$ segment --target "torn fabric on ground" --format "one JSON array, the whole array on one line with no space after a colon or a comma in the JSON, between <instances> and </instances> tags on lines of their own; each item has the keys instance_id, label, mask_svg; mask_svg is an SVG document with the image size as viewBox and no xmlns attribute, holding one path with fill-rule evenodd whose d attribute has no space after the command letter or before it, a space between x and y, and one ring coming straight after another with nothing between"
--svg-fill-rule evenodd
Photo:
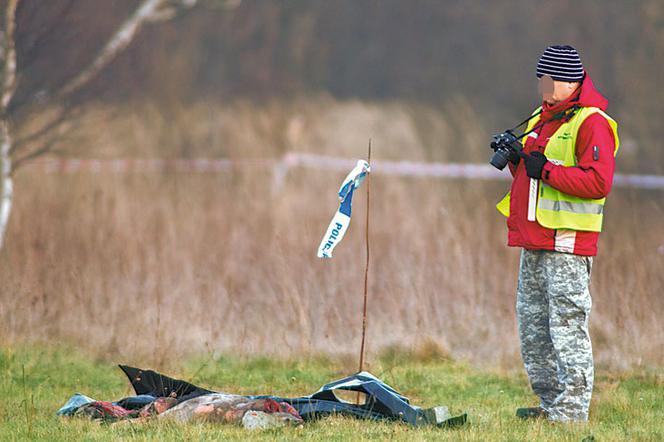
<instances>
[{"instance_id":1,"label":"torn fabric on ground","mask_svg":"<svg viewBox=\"0 0 664 442\"><path fill-rule=\"evenodd\" d=\"M275 396L247 396L211 391L180 380L170 378L156 372L120 365L121 369L126 373L137 395L114 402L97 401L77 393L58 411L59 415L83 415L96 419L107 421L148 418L155 416L160 419L171 419L181 422L197 421L236 424L242 425L246 428L269 428L291 424L297 424L335 414L363 419L400 421L416 426L453 426L465 424L467 415L452 416L447 407L442 406L425 409L411 405L409 399L366 371L326 384L310 396L287 398ZM343 392L352 392L353 396L364 398L359 404L341 399Z\"/></svg>"}]
</instances>

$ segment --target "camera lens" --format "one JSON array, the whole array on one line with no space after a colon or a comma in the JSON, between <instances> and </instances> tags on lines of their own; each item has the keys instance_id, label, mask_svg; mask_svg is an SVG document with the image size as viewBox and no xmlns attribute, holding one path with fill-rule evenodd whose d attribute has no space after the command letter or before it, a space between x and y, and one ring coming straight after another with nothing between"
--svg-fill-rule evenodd
<instances>
[{"instance_id":1,"label":"camera lens","mask_svg":"<svg viewBox=\"0 0 664 442\"><path fill-rule=\"evenodd\" d=\"M503 170L507 164L508 160L508 153L506 149L503 148L496 150L490 161L490 164L499 170Z\"/></svg>"}]
</instances>

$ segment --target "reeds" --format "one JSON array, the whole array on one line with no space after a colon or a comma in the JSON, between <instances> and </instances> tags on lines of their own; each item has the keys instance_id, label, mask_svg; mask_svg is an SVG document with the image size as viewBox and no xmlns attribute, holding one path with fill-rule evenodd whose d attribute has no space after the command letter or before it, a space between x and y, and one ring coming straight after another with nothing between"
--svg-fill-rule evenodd
<instances>
[{"instance_id":1,"label":"reeds","mask_svg":"<svg viewBox=\"0 0 664 442\"><path fill-rule=\"evenodd\" d=\"M99 353L131 357L139 355L158 361L174 356L209 351L286 355L324 352L356 354L359 349L364 258L362 221L365 207L363 193L356 195L354 221L332 260L317 260L315 250L337 204L335 192L343 173L293 169L280 189L274 189L271 169L251 165L220 174L194 174L149 172L129 174L91 173L41 175L28 167L17 175L17 197L5 248L0 253L0 338L6 342L42 341L74 344ZM514 314L518 250L507 248L505 222L493 206L507 188L508 183L389 177L376 172L372 182L372 255L367 346L370 353L393 346L411 348L438 344L438 352L480 363L511 365L520 362ZM615 189L609 200L600 251L593 270L591 290L594 302L591 324L596 360L620 368L664 363L664 330L659 323L664 310L664 229L661 221L664 211L660 193ZM151 139L136 128L130 135L147 143ZM431 156L421 145L420 151L412 154L420 158ZM374 137L375 157L381 158L381 146ZM302 137L315 138L304 127ZM275 142L266 156L276 154ZM355 156L362 157L363 141ZM390 144L393 158L399 152Z\"/></svg>"}]
</instances>

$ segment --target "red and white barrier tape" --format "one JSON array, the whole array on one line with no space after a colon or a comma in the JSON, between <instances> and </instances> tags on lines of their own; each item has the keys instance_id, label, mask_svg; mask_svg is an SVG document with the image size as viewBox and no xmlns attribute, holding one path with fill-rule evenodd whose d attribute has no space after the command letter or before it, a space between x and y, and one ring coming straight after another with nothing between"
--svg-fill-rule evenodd
<instances>
[{"instance_id":1,"label":"red and white barrier tape","mask_svg":"<svg viewBox=\"0 0 664 442\"><path fill-rule=\"evenodd\" d=\"M281 159L208 159L204 158L188 159L121 159L109 160L87 159L40 159L27 164L27 168L33 169L37 168L47 173L68 173L85 172L98 173L102 172L123 173L166 171L203 173L228 171L238 167L266 167L273 168L277 185L281 183L291 168L298 167L313 169L348 171L354 166L356 160L352 159L305 153L288 153ZM372 172L379 175L418 177L460 178L490 180L511 180L508 170L499 171L488 164L456 163L441 163L401 161L376 160L372 162ZM648 189L664 189L664 175L641 175L615 174L614 179L614 186Z\"/></svg>"},{"instance_id":2,"label":"red and white barrier tape","mask_svg":"<svg viewBox=\"0 0 664 442\"><path fill-rule=\"evenodd\" d=\"M114 159L110 160L88 159L45 159L32 161L25 166L32 169L37 168L47 173L68 173L85 172L98 173L102 172L125 173L163 171L192 172L219 172L229 170L236 166L253 165L261 165L272 166L275 161L262 159L252 160L211 159L201 158L194 159Z\"/></svg>"}]
</instances>

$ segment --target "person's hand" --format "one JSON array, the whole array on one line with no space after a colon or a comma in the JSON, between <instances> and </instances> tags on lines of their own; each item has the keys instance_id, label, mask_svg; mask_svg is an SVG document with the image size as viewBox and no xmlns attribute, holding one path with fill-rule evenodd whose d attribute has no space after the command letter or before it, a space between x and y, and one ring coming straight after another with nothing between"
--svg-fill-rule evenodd
<instances>
[{"instance_id":1,"label":"person's hand","mask_svg":"<svg viewBox=\"0 0 664 442\"><path fill-rule=\"evenodd\" d=\"M547 157L543 153L538 151L535 151L530 154L526 154L524 153L520 155L523 159L526 170L527 175L531 178L537 179L541 179L543 167L548 162Z\"/></svg>"}]
</instances>

